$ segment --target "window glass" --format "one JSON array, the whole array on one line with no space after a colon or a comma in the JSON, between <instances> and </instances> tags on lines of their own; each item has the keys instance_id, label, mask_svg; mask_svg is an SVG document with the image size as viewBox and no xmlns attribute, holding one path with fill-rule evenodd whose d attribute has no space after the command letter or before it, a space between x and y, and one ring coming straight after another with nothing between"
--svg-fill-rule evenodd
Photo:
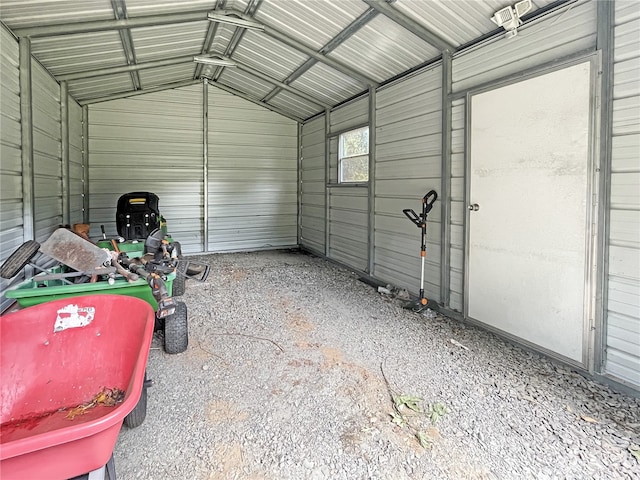
<instances>
[{"instance_id":1,"label":"window glass","mask_svg":"<svg viewBox=\"0 0 640 480\"><path fill-rule=\"evenodd\" d=\"M364 127L341 134L339 138L338 177L339 183L355 183L368 181L369 153L369 127Z\"/></svg>"}]
</instances>

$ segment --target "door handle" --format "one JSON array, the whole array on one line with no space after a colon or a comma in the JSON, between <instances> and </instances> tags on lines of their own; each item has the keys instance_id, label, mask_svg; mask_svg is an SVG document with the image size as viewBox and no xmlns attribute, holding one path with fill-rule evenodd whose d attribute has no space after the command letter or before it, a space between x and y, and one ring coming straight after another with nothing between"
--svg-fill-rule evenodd
<instances>
[{"instance_id":1,"label":"door handle","mask_svg":"<svg viewBox=\"0 0 640 480\"><path fill-rule=\"evenodd\" d=\"M479 205L475 203L473 204L468 205L468 209L471 211L478 211L480 207L479 206Z\"/></svg>"}]
</instances>

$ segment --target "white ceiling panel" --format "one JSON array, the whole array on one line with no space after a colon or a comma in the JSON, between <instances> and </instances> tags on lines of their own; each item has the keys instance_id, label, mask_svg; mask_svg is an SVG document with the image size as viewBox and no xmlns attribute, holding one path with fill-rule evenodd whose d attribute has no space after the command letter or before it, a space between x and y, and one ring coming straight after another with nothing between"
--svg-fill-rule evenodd
<instances>
[{"instance_id":1,"label":"white ceiling panel","mask_svg":"<svg viewBox=\"0 0 640 480\"><path fill-rule=\"evenodd\" d=\"M0 5L0 15L3 22L13 29L86 21L114 19L114 14L109 0L18 0L1 0Z\"/></svg>"},{"instance_id":2,"label":"white ceiling panel","mask_svg":"<svg viewBox=\"0 0 640 480\"><path fill-rule=\"evenodd\" d=\"M381 82L439 56L440 51L380 13L371 16L369 23L346 36L343 30L371 9L363 0L258 0L254 18L317 51L335 38L343 38L343 43L334 47L329 56L363 75ZM137 61L141 63L200 54L204 47L216 54L227 54L232 38L238 40L231 57L282 82L308 60L308 56L262 33L207 21L205 11L222 8L245 12L254 2L250 0L124 0L130 19L153 15L171 15L197 11L202 13L202 20L129 29ZM61 33L59 29L77 31L74 24L115 19L111 0L0 0L0 19L12 30L56 25L57 32L49 37L39 37L37 31L32 38L32 54L55 76L88 72L93 70L127 65L120 32L111 24L111 30L77 34ZM496 29L490 18L494 12L512 2L505 0L396 0L388 6L408 16L438 36L456 46L466 44ZM318 61L290 85L327 104L334 105L363 91L363 84ZM134 87L129 72L69 82L70 92L79 100L132 91ZM143 89L191 80L199 69L191 61L180 64L137 71ZM278 87L238 69L225 68L218 81L256 99L263 98ZM290 92L282 91L272 99L274 107L306 119L322 109ZM532 0L535 9L550 5L555 0ZM210 45L204 45L207 34L215 29L215 35ZM202 74L211 74L220 70L216 67L207 67Z\"/></svg>"},{"instance_id":3,"label":"white ceiling panel","mask_svg":"<svg viewBox=\"0 0 640 480\"><path fill-rule=\"evenodd\" d=\"M123 66L127 64L119 34L114 31L86 34L78 34L47 38L36 38L32 40L32 53L54 76L115 66Z\"/></svg>"},{"instance_id":4,"label":"white ceiling panel","mask_svg":"<svg viewBox=\"0 0 640 480\"><path fill-rule=\"evenodd\" d=\"M120 74L73 81L70 81L68 85L70 94L77 100L80 101L102 97L117 93L125 92L133 90L131 78L129 72L124 74Z\"/></svg>"},{"instance_id":5,"label":"white ceiling panel","mask_svg":"<svg viewBox=\"0 0 640 480\"><path fill-rule=\"evenodd\" d=\"M302 63L308 59L307 56L291 48L286 46L263 33L252 31L247 31L241 42L236 49L232 57L241 62L260 70L264 73L279 80L283 80Z\"/></svg>"},{"instance_id":6,"label":"white ceiling panel","mask_svg":"<svg viewBox=\"0 0 640 480\"><path fill-rule=\"evenodd\" d=\"M297 117L307 118L321 111L324 111L324 108L308 101L288 91L282 91L268 102L270 104L279 108Z\"/></svg>"},{"instance_id":7,"label":"white ceiling panel","mask_svg":"<svg viewBox=\"0 0 640 480\"><path fill-rule=\"evenodd\" d=\"M156 68L141 70L139 72L140 81L143 89L154 87L171 83L193 80L194 70L194 63L183 63L185 64L180 64Z\"/></svg>"},{"instance_id":8,"label":"white ceiling panel","mask_svg":"<svg viewBox=\"0 0 640 480\"><path fill-rule=\"evenodd\" d=\"M514 3L516 1L494 0L397 0L393 5L393 7L406 14L434 33L456 46L460 46L498 28L490 19L496 11ZM549 4L555 0L532 0L533 6L532 11Z\"/></svg>"},{"instance_id":9,"label":"white ceiling panel","mask_svg":"<svg viewBox=\"0 0 640 480\"><path fill-rule=\"evenodd\" d=\"M142 62L162 59L184 55L192 55L199 54L202 48L209 22L203 21L150 27L138 28L131 30L138 62Z\"/></svg>"},{"instance_id":10,"label":"white ceiling panel","mask_svg":"<svg viewBox=\"0 0 640 480\"><path fill-rule=\"evenodd\" d=\"M323 64L318 63L312 67L299 78L290 84L291 86L311 95L326 103L334 105L360 92L364 89L358 82Z\"/></svg>"},{"instance_id":11,"label":"white ceiling panel","mask_svg":"<svg viewBox=\"0 0 640 480\"><path fill-rule=\"evenodd\" d=\"M185 12L196 10L206 10L215 8L216 0L126 0L127 13L129 17Z\"/></svg>"},{"instance_id":12,"label":"white ceiling panel","mask_svg":"<svg viewBox=\"0 0 640 480\"><path fill-rule=\"evenodd\" d=\"M218 24L215 36L210 49L212 53L224 54L227 47L236 29L237 28L229 25L222 24Z\"/></svg>"},{"instance_id":13,"label":"white ceiling panel","mask_svg":"<svg viewBox=\"0 0 640 480\"><path fill-rule=\"evenodd\" d=\"M355 19L368 9L367 5L359 0L342 0L338 1L332 0L273 0L263 3L255 15L256 19L300 41L311 48L318 50L338 34Z\"/></svg>"},{"instance_id":14,"label":"white ceiling panel","mask_svg":"<svg viewBox=\"0 0 640 480\"><path fill-rule=\"evenodd\" d=\"M273 85L262 80L246 72L242 71L237 68L225 68L221 76L218 81L221 83L230 87L248 94L258 100L262 99L263 97L273 89Z\"/></svg>"},{"instance_id":15,"label":"white ceiling panel","mask_svg":"<svg viewBox=\"0 0 640 480\"><path fill-rule=\"evenodd\" d=\"M380 82L433 58L441 54L437 49L406 30L388 18L382 15L378 15L351 37L328 55Z\"/></svg>"}]
</instances>

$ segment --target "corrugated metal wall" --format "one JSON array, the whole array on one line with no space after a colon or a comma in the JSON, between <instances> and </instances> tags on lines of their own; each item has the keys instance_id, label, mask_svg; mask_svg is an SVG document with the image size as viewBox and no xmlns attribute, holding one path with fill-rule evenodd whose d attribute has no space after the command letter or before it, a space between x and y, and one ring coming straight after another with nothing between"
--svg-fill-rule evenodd
<instances>
[{"instance_id":1,"label":"corrugated metal wall","mask_svg":"<svg viewBox=\"0 0 640 480\"><path fill-rule=\"evenodd\" d=\"M100 237L100 225L104 223L108 236L116 236L115 218L117 199L124 193L135 191L151 191L160 197L160 211L167 220L168 228L174 239L181 242L184 252L202 252L203 210L203 130L202 85L192 86L89 105L89 177L91 236Z\"/></svg>"},{"instance_id":2,"label":"corrugated metal wall","mask_svg":"<svg viewBox=\"0 0 640 480\"><path fill-rule=\"evenodd\" d=\"M209 230L208 247L210 251L226 251L293 246L297 245L297 156L297 144L298 126L296 122L211 86L208 95L208 150Z\"/></svg>"},{"instance_id":3,"label":"corrugated metal wall","mask_svg":"<svg viewBox=\"0 0 640 480\"><path fill-rule=\"evenodd\" d=\"M374 273L375 277L409 289L412 293L418 293L420 278L420 251L421 231L405 217L401 210L410 208L420 214L422 197L431 189L440 190L442 139L442 71L439 65L378 91L376 108L377 137L375 179L375 254ZM427 258L425 270L425 291L428 298L440 299L440 209L437 202L428 218L427 229Z\"/></svg>"},{"instance_id":4,"label":"corrugated metal wall","mask_svg":"<svg viewBox=\"0 0 640 480\"><path fill-rule=\"evenodd\" d=\"M540 20L519 28L517 37L509 39L501 37L472 48L454 56L452 76L454 93L541 65L563 57L594 48L596 39L596 1L589 1L569 5Z\"/></svg>"},{"instance_id":5,"label":"corrugated metal wall","mask_svg":"<svg viewBox=\"0 0 640 480\"><path fill-rule=\"evenodd\" d=\"M329 201L329 257L355 269L365 271L368 267L368 185L356 186L337 185L338 177L338 136L333 136L330 140L330 168L328 197ZM330 115L330 132L334 134L365 125L369 123L368 95L334 110Z\"/></svg>"},{"instance_id":6,"label":"corrugated metal wall","mask_svg":"<svg viewBox=\"0 0 640 480\"><path fill-rule=\"evenodd\" d=\"M640 10L635 2L617 1L615 8L615 28L612 159L608 289L605 372L640 388L640 164L639 158L640 146Z\"/></svg>"},{"instance_id":7,"label":"corrugated metal wall","mask_svg":"<svg viewBox=\"0 0 640 480\"><path fill-rule=\"evenodd\" d=\"M19 52L18 43L5 27L0 26L0 102L2 106L0 113L0 226L0 262L4 262L11 253L24 242L23 221L22 168L21 151L21 123L19 73ZM0 290L4 291L10 284L10 280L0 279ZM2 301L1 307L3 311L7 302Z\"/></svg>"},{"instance_id":8,"label":"corrugated metal wall","mask_svg":"<svg viewBox=\"0 0 640 480\"><path fill-rule=\"evenodd\" d=\"M302 125L300 175L301 182L300 187L300 217L301 227L300 244L304 247L321 254L325 254L325 166L326 162L325 153L325 119L324 115Z\"/></svg>"},{"instance_id":9,"label":"corrugated metal wall","mask_svg":"<svg viewBox=\"0 0 640 480\"><path fill-rule=\"evenodd\" d=\"M53 231L63 223L62 188L61 126L60 103L60 86L39 63L32 61L33 134L34 166L35 220L35 239L40 242L46 240Z\"/></svg>"},{"instance_id":10,"label":"corrugated metal wall","mask_svg":"<svg viewBox=\"0 0 640 480\"><path fill-rule=\"evenodd\" d=\"M82 109L70 95L68 100L69 110L69 174L70 178L69 187L70 215L69 221L71 225L83 222L83 184L84 186L83 177L84 169L83 165L82 138L83 127L82 122Z\"/></svg>"}]
</instances>

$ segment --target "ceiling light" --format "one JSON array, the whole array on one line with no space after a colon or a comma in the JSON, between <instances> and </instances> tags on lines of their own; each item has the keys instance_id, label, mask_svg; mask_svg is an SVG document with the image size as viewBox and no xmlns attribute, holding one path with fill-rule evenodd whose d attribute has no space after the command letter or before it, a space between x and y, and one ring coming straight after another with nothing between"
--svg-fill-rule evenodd
<instances>
[{"instance_id":1,"label":"ceiling light","mask_svg":"<svg viewBox=\"0 0 640 480\"><path fill-rule=\"evenodd\" d=\"M194 56L193 59L194 62L203 64L208 65L222 66L229 67L235 67L236 63L230 59L226 58L223 58L219 56L212 56L200 55L198 56Z\"/></svg>"},{"instance_id":2,"label":"ceiling light","mask_svg":"<svg viewBox=\"0 0 640 480\"><path fill-rule=\"evenodd\" d=\"M532 7L531 0L521 0L512 7L510 6L505 7L497 11L491 18L494 23L500 27L501 25L507 32L506 37L511 38L517 35L517 28L523 23L521 17L529 11Z\"/></svg>"},{"instance_id":3,"label":"ceiling light","mask_svg":"<svg viewBox=\"0 0 640 480\"><path fill-rule=\"evenodd\" d=\"M258 22L251 20L245 19L231 13L227 13L221 12L213 11L208 13L208 20L216 22L223 23L243 28L263 31L265 27L264 25Z\"/></svg>"}]
</instances>

